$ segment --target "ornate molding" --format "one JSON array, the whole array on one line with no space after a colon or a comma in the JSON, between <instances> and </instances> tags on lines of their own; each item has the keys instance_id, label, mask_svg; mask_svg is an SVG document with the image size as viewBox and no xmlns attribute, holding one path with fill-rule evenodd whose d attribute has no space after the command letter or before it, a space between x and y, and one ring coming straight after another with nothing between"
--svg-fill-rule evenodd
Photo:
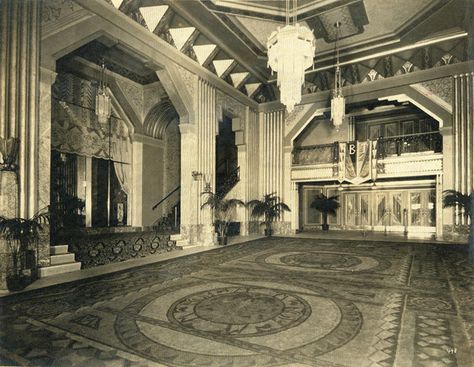
<instances>
[{"instance_id":1,"label":"ornate molding","mask_svg":"<svg viewBox=\"0 0 474 367\"><path fill-rule=\"evenodd\" d=\"M222 119L224 111L228 112L234 117L239 117L244 120L246 113L245 115L246 106L237 101L230 96L216 89L216 107L217 119Z\"/></svg>"},{"instance_id":2,"label":"ornate molding","mask_svg":"<svg viewBox=\"0 0 474 367\"><path fill-rule=\"evenodd\" d=\"M127 82L123 80L118 80L117 78L116 82L119 87L124 95L127 99L132 107L134 108L135 112L138 116L143 116L144 109L144 105L143 101L144 93L143 87L137 84L131 82Z\"/></svg>"},{"instance_id":3,"label":"ornate molding","mask_svg":"<svg viewBox=\"0 0 474 367\"><path fill-rule=\"evenodd\" d=\"M377 177L381 178L408 176L423 176L429 174L443 174L443 154L424 154L420 153L419 155L413 154L406 156L389 157L382 160L377 160Z\"/></svg>"},{"instance_id":4,"label":"ornate molding","mask_svg":"<svg viewBox=\"0 0 474 367\"><path fill-rule=\"evenodd\" d=\"M334 178L334 164L322 164L320 165L315 165L300 167L293 167L291 171L291 181L313 181L324 180L330 178Z\"/></svg>"}]
</instances>

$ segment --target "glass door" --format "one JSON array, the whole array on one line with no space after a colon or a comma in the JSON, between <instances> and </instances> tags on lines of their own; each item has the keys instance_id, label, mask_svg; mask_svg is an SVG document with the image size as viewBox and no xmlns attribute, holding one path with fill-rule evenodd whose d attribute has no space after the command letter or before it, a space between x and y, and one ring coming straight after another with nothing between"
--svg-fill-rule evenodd
<instances>
[{"instance_id":1,"label":"glass door","mask_svg":"<svg viewBox=\"0 0 474 367\"><path fill-rule=\"evenodd\" d=\"M303 210L303 227L320 227L322 223L322 216L320 212L311 207L311 205L316 196L320 195L322 192L321 188L310 187L306 186L307 187L303 187L303 203L304 201Z\"/></svg>"},{"instance_id":2,"label":"glass door","mask_svg":"<svg viewBox=\"0 0 474 367\"><path fill-rule=\"evenodd\" d=\"M369 208L370 200L369 202L370 197L368 193L361 193L360 195L359 193L360 203L359 208L360 216L360 220L359 224L362 226L370 226L370 215Z\"/></svg>"},{"instance_id":3,"label":"glass door","mask_svg":"<svg viewBox=\"0 0 474 367\"><path fill-rule=\"evenodd\" d=\"M356 220L357 206L356 196L355 192L350 194L346 194L345 199L345 208L346 206L345 214L346 218L345 222L346 226L355 227L357 224Z\"/></svg>"},{"instance_id":4,"label":"glass door","mask_svg":"<svg viewBox=\"0 0 474 367\"><path fill-rule=\"evenodd\" d=\"M409 198L410 203L409 205L410 213L409 218L409 222L411 226L423 227L432 227L436 225L436 218L435 203L436 199L435 190L424 190L422 191L415 191L410 193Z\"/></svg>"}]
</instances>

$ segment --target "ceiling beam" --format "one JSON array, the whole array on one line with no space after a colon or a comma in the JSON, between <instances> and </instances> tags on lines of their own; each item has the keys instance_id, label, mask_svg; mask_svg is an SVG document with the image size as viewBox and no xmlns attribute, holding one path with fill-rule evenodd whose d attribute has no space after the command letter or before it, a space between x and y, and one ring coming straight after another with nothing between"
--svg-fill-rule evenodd
<instances>
[{"instance_id":1,"label":"ceiling beam","mask_svg":"<svg viewBox=\"0 0 474 367\"><path fill-rule=\"evenodd\" d=\"M183 1L161 0L171 7L176 12L192 24L213 43L217 44L218 47L244 67L256 78L261 82L265 82L269 76L266 70L265 61L258 58L248 46L236 35L231 31L213 14L209 11L205 5L198 1Z\"/></svg>"},{"instance_id":2,"label":"ceiling beam","mask_svg":"<svg viewBox=\"0 0 474 367\"><path fill-rule=\"evenodd\" d=\"M248 97L208 70L204 68L169 44L124 14L119 12L112 6L101 0L74 0L83 7L97 15L89 19L91 23L86 28L82 24L75 24L65 28L59 33L55 32L54 36L44 40L45 46L42 51L43 60L54 62L48 58L58 58L64 54L62 49L74 50L71 45L71 40L78 38L78 31L82 31L84 40L80 42L81 46L87 39L92 40L100 36L104 36L119 40L120 43L125 45L136 54L161 67L170 62L177 64L208 81L218 89L242 103L255 109L259 106L255 101Z\"/></svg>"},{"instance_id":3,"label":"ceiling beam","mask_svg":"<svg viewBox=\"0 0 474 367\"><path fill-rule=\"evenodd\" d=\"M343 95L349 97L355 101L360 101L374 99L378 98L381 91L431 80L449 77L458 74L469 73L474 72L474 60L465 62L438 67L395 76L388 78L355 85L351 85L343 88ZM329 107L331 92L330 90L304 95L300 104L317 103L326 103ZM278 101L271 102L260 104L258 110L260 112L268 112L281 109L283 105Z\"/></svg>"}]
</instances>

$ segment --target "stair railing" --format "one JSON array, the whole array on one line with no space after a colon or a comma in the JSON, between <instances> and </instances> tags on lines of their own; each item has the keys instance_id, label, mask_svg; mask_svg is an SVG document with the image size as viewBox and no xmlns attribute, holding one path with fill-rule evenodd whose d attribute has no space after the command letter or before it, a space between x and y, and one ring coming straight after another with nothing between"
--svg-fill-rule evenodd
<instances>
[{"instance_id":1,"label":"stair railing","mask_svg":"<svg viewBox=\"0 0 474 367\"><path fill-rule=\"evenodd\" d=\"M164 197L159 201L152 207L152 210L154 210L170 197L173 194L179 190L180 190L181 186L180 185L175 188L175 189L170 192Z\"/></svg>"}]
</instances>

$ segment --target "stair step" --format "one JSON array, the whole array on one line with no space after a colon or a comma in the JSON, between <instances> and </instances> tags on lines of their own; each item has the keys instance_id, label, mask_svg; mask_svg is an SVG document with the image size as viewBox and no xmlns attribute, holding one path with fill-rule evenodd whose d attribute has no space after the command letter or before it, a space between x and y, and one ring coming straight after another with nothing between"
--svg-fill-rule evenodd
<instances>
[{"instance_id":1,"label":"stair step","mask_svg":"<svg viewBox=\"0 0 474 367\"><path fill-rule=\"evenodd\" d=\"M66 254L68 253L68 245L56 245L50 247L50 251L51 255L55 255Z\"/></svg>"},{"instance_id":2,"label":"stair step","mask_svg":"<svg viewBox=\"0 0 474 367\"><path fill-rule=\"evenodd\" d=\"M73 271L80 270L81 266L81 262L72 262L74 263L70 263L58 265L53 265L48 267L40 268L39 271L39 277L42 278L49 276L65 273Z\"/></svg>"},{"instance_id":3,"label":"stair step","mask_svg":"<svg viewBox=\"0 0 474 367\"><path fill-rule=\"evenodd\" d=\"M178 234L171 234L170 236L170 240L174 241L178 241L182 240L182 237L180 233L176 233Z\"/></svg>"},{"instance_id":4,"label":"stair step","mask_svg":"<svg viewBox=\"0 0 474 367\"><path fill-rule=\"evenodd\" d=\"M75 254L73 253L65 253L67 254L63 254L53 255L51 257L51 265L58 265L75 262Z\"/></svg>"}]
</instances>

